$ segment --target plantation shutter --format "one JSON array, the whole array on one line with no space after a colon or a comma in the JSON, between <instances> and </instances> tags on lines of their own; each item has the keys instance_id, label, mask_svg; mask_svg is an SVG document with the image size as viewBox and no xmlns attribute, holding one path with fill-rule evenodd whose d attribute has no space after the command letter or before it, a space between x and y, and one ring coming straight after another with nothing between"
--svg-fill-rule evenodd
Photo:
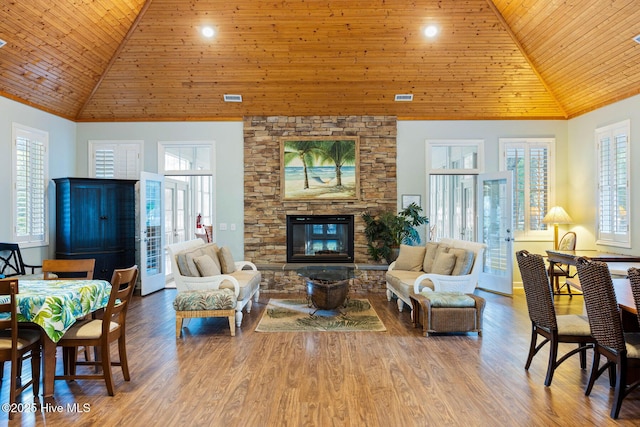
<instances>
[{"instance_id":1,"label":"plantation shutter","mask_svg":"<svg viewBox=\"0 0 640 427\"><path fill-rule=\"evenodd\" d=\"M138 179L140 174L140 161L141 143L126 143L100 142L92 141L91 145L93 149L93 162L91 166L93 170L92 177L99 178L132 179Z\"/></svg>"},{"instance_id":2,"label":"plantation shutter","mask_svg":"<svg viewBox=\"0 0 640 427\"><path fill-rule=\"evenodd\" d=\"M36 243L47 241L46 193L47 183L47 152L48 134L14 126L15 143L14 158L15 165L14 184L14 238L17 242Z\"/></svg>"},{"instance_id":3,"label":"plantation shutter","mask_svg":"<svg viewBox=\"0 0 640 427\"><path fill-rule=\"evenodd\" d=\"M628 142L629 128L629 120L596 130L596 142L598 158L598 239L599 243L628 247L630 240L630 233L628 220L629 216L629 190L628 186L629 168L629 146Z\"/></svg>"}]
</instances>

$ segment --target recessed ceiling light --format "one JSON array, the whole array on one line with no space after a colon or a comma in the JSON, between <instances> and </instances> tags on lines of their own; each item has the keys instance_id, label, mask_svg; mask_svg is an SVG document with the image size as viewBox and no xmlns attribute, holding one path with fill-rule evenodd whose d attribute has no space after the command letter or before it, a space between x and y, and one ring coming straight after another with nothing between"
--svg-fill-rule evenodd
<instances>
[{"instance_id":1,"label":"recessed ceiling light","mask_svg":"<svg viewBox=\"0 0 640 427\"><path fill-rule=\"evenodd\" d=\"M215 35L215 31L212 27L208 26L206 26L202 28L201 32L204 37L210 38L214 36Z\"/></svg>"},{"instance_id":2,"label":"recessed ceiling light","mask_svg":"<svg viewBox=\"0 0 640 427\"><path fill-rule=\"evenodd\" d=\"M1 39L0 40L0 48L6 45L7 42Z\"/></svg>"},{"instance_id":3,"label":"recessed ceiling light","mask_svg":"<svg viewBox=\"0 0 640 427\"><path fill-rule=\"evenodd\" d=\"M434 25L430 25L424 28L424 35L427 37L431 38L438 34L438 28Z\"/></svg>"}]
</instances>

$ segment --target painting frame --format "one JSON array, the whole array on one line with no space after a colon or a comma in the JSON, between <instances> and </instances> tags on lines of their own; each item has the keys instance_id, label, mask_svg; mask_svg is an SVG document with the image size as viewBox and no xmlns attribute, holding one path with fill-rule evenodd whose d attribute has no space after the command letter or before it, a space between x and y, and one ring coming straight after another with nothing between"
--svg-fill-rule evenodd
<instances>
[{"instance_id":1,"label":"painting frame","mask_svg":"<svg viewBox=\"0 0 640 427\"><path fill-rule=\"evenodd\" d=\"M410 206L413 203L421 207L421 195L415 194L403 194L402 197L401 207L403 210Z\"/></svg>"},{"instance_id":2,"label":"painting frame","mask_svg":"<svg viewBox=\"0 0 640 427\"><path fill-rule=\"evenodd\" d=\"M360 140L358 136L327 136L319 137L297 136L297 137L280 137L280 188L282 200L317 201L334 200L360 200Z\"/></svg>"}]
</instances>

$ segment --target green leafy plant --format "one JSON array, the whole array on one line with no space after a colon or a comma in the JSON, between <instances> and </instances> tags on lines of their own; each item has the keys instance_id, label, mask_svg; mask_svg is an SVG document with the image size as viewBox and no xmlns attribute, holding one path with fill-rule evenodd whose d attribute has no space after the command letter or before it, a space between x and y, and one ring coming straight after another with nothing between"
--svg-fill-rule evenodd
<instances>
[{"instance_id":1,"label":"green leafy plant","mask_svg":"<svg viewBox=\"0 0 640 427\"><path fill-rule=\"evenodd\" d=\"M365 223L365 233L369 255L376 261L384 258L389 263L393 262L397 256L398 250L401 243L411 245L420 243L420 237L416 227L428 223L428 218L421 215L422 208L413 202L411 205L396 214L389 211L383 212L376 216L367 211L362 214L362 218Z\"/></svg>"}]
</instances>

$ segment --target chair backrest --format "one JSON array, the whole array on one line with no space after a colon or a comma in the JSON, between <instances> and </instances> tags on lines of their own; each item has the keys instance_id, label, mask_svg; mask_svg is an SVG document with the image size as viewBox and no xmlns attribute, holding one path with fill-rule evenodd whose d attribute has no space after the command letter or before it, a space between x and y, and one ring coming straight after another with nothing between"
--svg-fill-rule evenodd
<instances>
[{"instance_id":1,"label":"chair backrest","mask_svg":"<svg viewBox=\"0 0 640 427\"><path fill-rule=\"evenodd\" d=\"M0 243L0 273L7 277L22 275L26 275L24 264L18 244L12 243Z\"/></svg>"},{"instance_id":2,"label":"chair backrest","mask_svg":"<svg viewBox=\"0 0 640 427\"><path fill-rule=\"evenodd\" d=\"M85 279L89 280L93 279L95 264L95 259L44 259L42 265L42 270L44 274L44 279L49 280L62 278Z\"/></svg>"},{"instance_id":3,"label":"chair backrest","mask_svg":"<svg viewBox=\"0 0 640 427\"><path fill-rule=\"evenodd\" d=\"M567 251L572 250L570 251L575 250L576 246L577 237L575 232L569 232L565 233L563 237L561 239L558 245L558 250L565 250Z\"/></svg>"},{"instance_id":4,"label":"chair backrest","mask_svg":"<svg viewBox=\"0 0 640 427\"><path fill-rule=\"evenodd\" d=\"M131 300L139 271L137 265L124 269L118 269L114 270L111 281L112 287L109 300L104 312L102 328L103 336L107 336L110 329L110 322L113 321L119 324L124 329L128 306Z\"/></svg>"},{"instance_id":5,"label":"chair backrest","mask_svg":"<svg viewBox=\"0 0 640 427\"><path fill-rule=\"evenodd\" d=\"M577 260L577 269L592 335L600 346L605 347L611 351L619 354L626 349L620 310L615 294L611 277L607 263L595 261L582 257Z\"/></svg>"},{"instance_id":6,"label":"chair backrest","mask_svg":"<svg viewBox=\"0 0 640 427\"><path fill-rule=\"evenodd\" d=\"M213 240L213 226L211 225L204 225L203 227L205 231L208 244L209 242L210 244Z\"/></svg>"},{"instance_id":7,"label":"chair backrest","mask_svg":"<svg viewBox=\"0 0 640 427\"><path fill-rule=\"evenodd\" d=\"M527 250L522 250L516 253L517 262L521 273L530 319L536 325L549 331L557 328L557 321L552 292L544 260L542 256L537 254L530 254Z\"/></svg>"},{"instance_id":8,"label":"chair backrest","mask_svg":"<svg viewBox=\"0 0 640 427\"><path fill-rule=\"evenodd\" d=\"M16 279L4 278L6 279L0 279L0 298L3 297L9 296L8 302L0 303L0 314L9 313L9 317L4 316L0 316L0 330L11 330L11 335L12 345L10 350L11 354L11 360L15 360L17 357L17 349L18 329L17 320L16 295L18 292L18 280ZM9 360L6 353L2 358L2 360ZM3 349L0 353L4 351Z\"/></svg>"},{"instance_id":9,"label":"chair backrest","mask_svg":"<svg viewBox=\"0 0 640 427\"><path fill-rule=\"evenodd\" d=\"M640 324L640 269L634 268L629 268L628 271L628 278L629 278L632 291L637 311L638 320Z\"/></svg>"}]
</instances>

